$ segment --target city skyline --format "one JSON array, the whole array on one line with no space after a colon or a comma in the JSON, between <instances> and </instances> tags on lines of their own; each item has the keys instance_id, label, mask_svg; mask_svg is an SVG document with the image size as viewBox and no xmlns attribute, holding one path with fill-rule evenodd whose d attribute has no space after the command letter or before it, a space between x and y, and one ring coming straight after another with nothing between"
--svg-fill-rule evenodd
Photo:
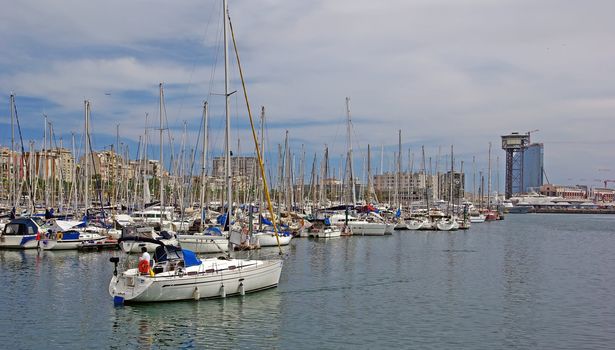
<instances>
[{"instance_id":1,"label":"city skyline","mask_svg":"<svg viewBox=\"0 0 615 350\"><path fill-rule=\"evenodd\" d=\"M292 151L298 154L304 144L308 159L329 144L336 160L345 150L345 96L350 96L357 163L370 143L377 150L384 145L388 165L393 163L397 130L401 129L404 154L410 148L417 158L424 144L432 157L454 144L458 159L470 167L473 155L480 169L486 169L488 142L492 143L492 162L500 157L500 181L503 188L504 153L499 147L499 135L540 129L531 139L545 145L544 167L552 183L600 186L600 181L615 178L610 146L615 143L607 124L615 107L614 87L607 77L615 71L615 50L607 45L615 27L609 17L615 4L600 0L589 6L573 2L503 1L493 5L482 1L398 2L326 2L272 1L265 3L230 1L230 12L236 32L253 110L266 106L269 157L275 158L275 145L283 142L284 130L289 129ZM168 124L178 141L186 120L192 146L196 143L203 99L211 102L212 149L222 148L221 92L218 1L147 4L143 2L92 4L47 3L35 0L17 3L0 16L0 28L7 39L0 41L0 84L8 106L0 111L2 127L0 145L10 146L8 95L14 91L25 140L42 141L44 112L66 143L71 131L81 135L83 99L92 100L93 147L100 149L115 142L116 126L120 125L120 139L136 153L138 138L145 128L145 113L149 113L149 130L157 128L157 84L164 81ZM233 94L234 138L242 138L242 150L252 148L240 94ZM234 91L239 89L236 72L232 74ZM378 168L379 155L375 156L371 166Z\"/></svg>"}]
</instances>

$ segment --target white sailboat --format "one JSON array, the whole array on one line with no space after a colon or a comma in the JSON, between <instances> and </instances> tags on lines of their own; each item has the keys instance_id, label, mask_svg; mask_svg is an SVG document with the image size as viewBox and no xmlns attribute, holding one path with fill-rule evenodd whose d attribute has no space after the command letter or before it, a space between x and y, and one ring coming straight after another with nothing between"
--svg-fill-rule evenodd
<instances>
[{"instance_id":1,"label":"white sailboat","mask_svg":"<svg viewBox=\"0 0 615 350\"><path fill-rule=\"evenodd\" d=\"M255 260L223 258L212 258L200 260L191 251L169 246L151 239L149 243L158 244L154 257L155 262L152 269L144 269L132 268L119 273L116 268L120 258L115 257L110 259L115 265L114 273L108 289L115 302L144 302L212 298L222 298L233 295L240 295L278 286L283 263L282 259L268 260ZM230 221L232 210L230 159L230 127L227 28L233 30L228 17L227 0L223 0L225 77L226 117L225 158L226 162L227 212L226 220ZM261 172L264 174L263 164L255 134L253 132ZM275 222L264 176L263 183L272 216ZM240 75L243 80L240 62L238 61ZM251 124L252 117L247 103ZM244 93L247 101L247 95L244 88Z\"/></svg>"}]
</instances>

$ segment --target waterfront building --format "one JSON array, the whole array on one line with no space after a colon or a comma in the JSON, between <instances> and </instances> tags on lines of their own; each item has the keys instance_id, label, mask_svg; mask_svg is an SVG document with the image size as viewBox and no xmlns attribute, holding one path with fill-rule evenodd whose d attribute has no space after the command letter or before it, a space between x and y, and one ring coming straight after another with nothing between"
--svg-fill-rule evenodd
<instances>
[{"instance_id":1,"label":"waterfront building","mask_svg":"<svg viewBox=\"0 0 615 350\"><path fill-rule=\"evenodd\" d=\"M257 166L257 158L253 156L233 156L231 159L231 175L234 188L238 190L247 190L252 186L253 180L258 169ZM212 176L219 179L224 179L225 173L225 157L214 157L213 162L213 169ZM223 185L223 182L216 182L216 188L219 185Z\"/></svg>"},{"instance_id":2,"label":"waterfront building","mask_svg":"<svg viewBox=\"0 0 615 350\"><path fill-rule=\"evenodd\" d=\"M60 148L30 152L24 154L23 165L19 154L15 154L15 165L21 169L16 176L21 180L24 176L28 172L41 179L69 182L72 181L72 177L74 165L74 158L72 154L68 149Z\"/></svg>"},{"instance_id":3,"label":"waterfront building","mask_svg":"<svg viewBox=\"0 0 615 350\"><path fill-rule=\"evenodd\" d=\"M252 156L232 156L231 159L231 176L245 176L248 178L252 178L257 170L257 161L256 157ZM223 178L225 175L225 157L215 157L213 160L213 176Z\"/></svg>"},{"instance_id":4,"label":"waterfront building","mask_svg":"<svg viewBox=\"0 0 615 350\"><path fill-rule=\"evenodd\" d=\"M514 193L528 193L539 189L543 184L543 173L544 166L543 162L544 156L544 147L542 143L533 143L525 148L523 156L523 188Z\"/></svg>"},{"instance_id":5,"label":"waterfront building","mask_svg":"<svg viewBox=\"0 0 615 350\"><path fill-rule=\"evenodd\" d=\"M396 185L399 188L398 201L405 204L417 201L424 201L427 193L430 201L436 200L439 193L439 184L442 182L438 180L438 176L426 174L422 172L416 173L402 172L397 180L397 173L393 172L387 172L382 174L373 176L373 183L374 189L378 197L382 201L391 201L395 200ZM397 181L400 181L398 186Z\"/></svg>"},{"instance_id":6,"label":"waterfront building","mask_svg":"<svg viewBox=\"0 0 615 350\"><path fill-rule=\"evenodd\" d=\"M11 169L11 150L6 147L0 147L0 183L2 184L1 189L2 193L0 197L4 199L9 198L10 189L9 186L11 175L12 170Z\"/></svg>"},{"instance_id":7,"label":"waterfront building","mask_svg":"<svg viewBox=\"0 0 615 350\"><path fill-rule=\"evenodd\" d=\"M615 189L605 188L593 188L592 192L590 197L595 201L593 202L599 202L610 203L614 202L615 196Z\"/></svg>"},{"instance_id":8,"label":"waterfront building","mask_svg":"<svg viewBox=\"0 0 615 350\"><path fill-rule=\"evenodd\" d=\"M561 197L568 200L583 200L588 198L588 192L587 187L581 186L559 185L551 184L547 184L540 187L539 193L546 196L553 197Z\"/></svg>"},{"instance_id":9,"label":"waterfront building","mask_svg":"<svg viewBox=\"0 0 615 350\"><path fill-rule=\"evenodd\" d=\"M92 176L99 175L101 180L104 182L119 179L121 175L121 170L123 166L123 158L118 154L110 150L104 150L106 151L93 152L89 155L90 159L88 161L88 173ZM79 162L81 170L85 165L85 159L83 155Z\"/></svg>"}]
</instances>

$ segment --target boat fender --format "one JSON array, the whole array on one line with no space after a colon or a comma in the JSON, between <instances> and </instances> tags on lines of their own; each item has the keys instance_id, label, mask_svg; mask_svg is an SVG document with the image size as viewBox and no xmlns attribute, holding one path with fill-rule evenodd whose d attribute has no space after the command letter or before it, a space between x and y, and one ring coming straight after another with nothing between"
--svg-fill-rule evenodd
<instances>
[{"instance_id":1,"label":"boat fender","mask_svg":"<svg viewBox=\"0 0 615 350\"><path fill-rule=\"evenodd\" d=\"M200 293L198 287L195 287L193 294L194 301L195 300L199 300L200 298Z\"/></svg>"},{"instance_id":2,"label":"boat fender","mask_svg":"<svg viewBox=\"0 0 615 350\"><path fill-rule=\"evenodd\" d=\"M245 294L245 290L243 282L242 281L239 285L239 291L241 296L244 296Z\"/></svg>"},{"instance_id":3,"label":"boat fender","mask_svg":"<svg viewBox=\"0 0 615 350\"><path fill-rule=\"evenodd\" d=\"M39 232L37 232L36 237L35 236L36 241L40 241L41 237L41 233Z\"/></svg>"},{"instance_id":4,"label":"boat fender","mask_svg":"<svg viewBox=\"0 0 615 350\"><path fill-rule=\"evenodd\" d=\"M123 306L124 302L124 298L120 296L114 296L113 301L115 306Z\"/></svg>"},{"instance_id":5,"label":"boat fender","mask_svg":"<svg viewBox=\"0 0 615 350\"><path fill-rule=\"evenodd\" d=\"M178 277L182 278L184 276L184 272L183 269L179 268L177 271L177 273Z\"/></svg>"},{"instance_id":6,"label":"boat fender","mask_svg":"<svg viewBox=\"0 0 615 350\"><path fill-rule=\"evenodd\" d=\"M63 238L63 233L61 232L57 232L56 235L56 240L62 240Z\"/></svg>"},{"instance_id":7,"label":"boat fender","mask_svg":"<svg viewBox=\"0 0 615 350\"><path fill-rule=\"evenodd\" d=\"M220 294L221 298L226 298L226 293L224 285L222 284L220 288Z\"/></svg>"},{"instance_id":8,"label":"boat fender","mask_svg":"<svg viewBox=\"0 0 615 350\"><path fill-rule=\"evenodd\" d=\"M149 262L146 260L140 260L138 266L138 271L143 274L148 274L150 269Z\"/></svg>"}]
</instances>

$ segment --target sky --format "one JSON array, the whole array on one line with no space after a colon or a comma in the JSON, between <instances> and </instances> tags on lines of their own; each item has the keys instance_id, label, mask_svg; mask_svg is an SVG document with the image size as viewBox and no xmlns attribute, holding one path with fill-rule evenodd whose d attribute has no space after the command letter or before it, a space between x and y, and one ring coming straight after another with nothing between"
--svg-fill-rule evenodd
<instances>
[{"instance_id":1,"label":"sky","mask_svg":"<svg viewBox=\"0 0 615 350\"><path fill-rule=\"evenodd\" d=\"M266 107L266 145L272 164L287 129L292 150L300 160L303 148L309 161L329 146L334 168L346 150L346 97L350 98L353 150L358 162L365 158L368 143L375 149L371 168L393 170L399 129L402 133L403 168L409 167L409 152L415 156L415 169L419 166L421 145L434 162L440 148L440 168L445 169L444 156L454 144L457 168L461 160L470 178L474 156L477 171L486 171L488 147L492 143L493 174L499 174L502 191L505 159L499 136L515 132L531 132L532 141L544 143L544 168L550 183L600 186L602 179L615 179L614 133L615 91L614 1L522 0L329 0L229 0L229 11L233 23L252 110L257 121L261 105ZM139 138L147 128L151 136L158 134L158 83L163 82L168 125L176 151L184 138L188 149L197 147L203 101L210 103L210 148L215 156L223 144L224 115L221 0L49 1L22 0L3 7L0 17L0 84L6 107L0 109L0 145L10 145L9 94L14 92L24 139L42 143L45 114L53 126L56 138L69 146L72 132L77 135L77 144L83 131L83 100L91 100L93 148L102 149L116 143L116 132L135 158ZM231 113L236 154L253 150L236 62L231 60ZM158 158L158 136L150 137L149 157ZM380 162L380 148L386 156Z\"/></svg>"}]
</instances>

